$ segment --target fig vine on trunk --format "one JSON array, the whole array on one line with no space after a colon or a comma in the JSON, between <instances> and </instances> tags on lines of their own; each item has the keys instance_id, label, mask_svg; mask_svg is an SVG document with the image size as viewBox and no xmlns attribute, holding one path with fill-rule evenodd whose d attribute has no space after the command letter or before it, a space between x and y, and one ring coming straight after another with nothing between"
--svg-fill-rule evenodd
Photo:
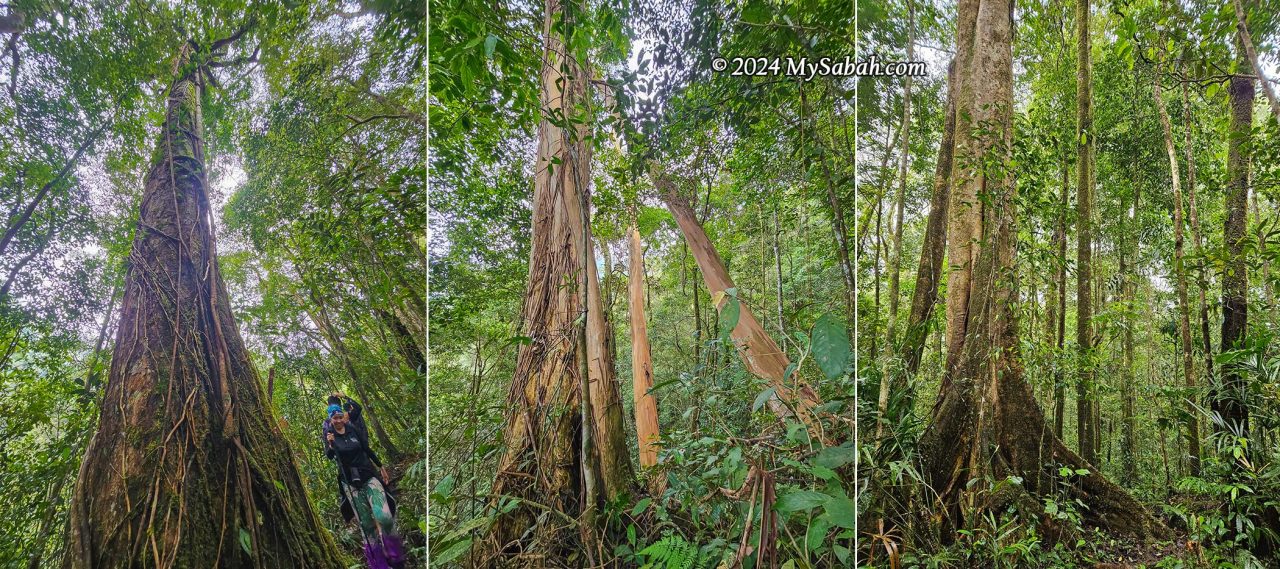
<instances>
[{"instance_id":1,"label":"fig vine on trunk","mask_svg":"<svg viewBox=\"0 0 1280 569\"><path fill-rule=\"evenodd\" d=\"M218 261L205 166L205 147L201 122L201 99L212 58L222 55L244 30L204 48L189 41L175 58L166 114L148 172L127 272L123 303L98 429L86 452L71 500L63 567L264 567L343 568L335 543L311 507L291 451L267 402L259 376L233 318Z\"/></svg>"}]
</instances>

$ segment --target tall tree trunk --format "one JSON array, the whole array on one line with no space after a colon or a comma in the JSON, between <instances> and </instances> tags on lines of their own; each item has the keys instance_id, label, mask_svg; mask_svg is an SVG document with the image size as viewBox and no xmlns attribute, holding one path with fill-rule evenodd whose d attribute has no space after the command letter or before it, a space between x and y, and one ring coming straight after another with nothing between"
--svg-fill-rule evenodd
<instances>
[{"instance_id":1,"label":"tall tree trunk","mask_svg":"<svg viewBox=\"0 0 1280 569\"><path fill-rule=\"evenodd\" d=\"M334 542L311 508L291 450L265 400L260 379L236 327L217 259L205 171L200 100L201 76L188 65L199 49L188 41L174 61L166 115L154 160L145 178L139 222L130 259L119 327L97 432L85 453L71 501L63 567L343 567Z\"/></svg>"},{"instance_id":2,"label":"tall tree trunk","mask_svg":"<svg viewBox=\"0 0 1280 569\"><path fill-rule=\"evenodd\" d=\"M495 518L482 555L519 556L530 550L559 560L591 550L591 522L599 490L609 498L631 488L631 473L622 421L622 407L607 342L607 329L590 233L590 132L588 116L573 116L590 102L588 66L565 51L562 28L571 28L577 9L570 0L547 0L543 22L544 39L538 155L535 171L529 278L520 319L529 343L521 346L507 399L506 449L500 459L492 494L531 501L573 518L584 517L578 541L559 518L547 517L543 509L523 503ZM499 563L490 557L483 563Z\"/></svg>"},{"instance_id":3,"label":"tall tree trunk","mask_svg":"<svg viewBox=\"0 0 1280 569\"><path fill-rule=\"evenodd\" d=\"M1131 488L1138 480L1136 460L1135 417L1136 381L1134 365L1134 338L1137 279L1136 265L1140 258L1140 245L1136 217L1140 204L1141 182L1136 178L1133 183L1133 198L1128 212L1122 213L1126 222L1122 230L1123 240L1120 245L1119 257L1124 321L1124 329L1122 335L1122 366L1121 379L1122 416L1120 448L1122 471L1121 484ZM1134 102L1137 102L1137 78L1135 74L1134 81ZM1137 163L1132 166L1137 172Z\"/></svg>"},{"instance_id":4,"label":"tall tree trunk","mask_svg":"<svg viewBox=\"0 0 1280 569\"><path fill-rule=\"evenodd\" d=\"M1078 157L1077 168L1077 320L1078 377L1076 382L1078 447L1084 460L1093 465L1096 461L1096 439L1092 412L1094 374L1093 355L1094 343L1092 315L1092 196L1094 187L1093 170L1094 142L1091 81L1090 12L1090 0L1077 0L1075 17L1078 35L1077 50L1077 123L1076 136Z\"/></svg>"},{"instance_id":5,"label":"tall tree trunk","mask_svg":"<svg viewBox=\"0 0 1280 569\"><path fill-rule=\"evenodd\" d=\"M898 313L901 264L901 256L905 200L910 153L912 77L908 74L904 79L901 148L899 164L898 189L895 201L895 215L893 239L889 269L890 286L889 291L889 319L886 337L891 351L896 344L896 330ZM914 61L914 4L908 0L908 31L906 53L906 61ZM883 389L881 399L884 399Z\"/></svg>"},{"instance_id":6,"label":"tall tree trunk","mask_svg":"<svg viewBox=\"0 0 1280 569\"><path fill-rule=\"evenodd\" d=\"M745 303L739 303L739 317L731 335L748 372L768 381L775 390L775 395L767 401L771 411L780 417L791 416L793 408L800 419L806 424L815 440L819 440L821 432L812 409L822 403L818 394L797 375L785 376L790 360L763 328ZM674 183L664 174L653 175L655 185L675 219L698 264L707 287L714 297L718 296L717 309L723 309L728 302L726 295L717 295L735 286L714 246L699 223L687 201L677 193Z\"/></svg>"},{"instance_id":7,"label":"tall tree trunk","mask_svg":"<svg viewBox=\"0 0 1280 569\"><path fill-rule=\"evenodd\" d=\"M943 261L947 245L947 224L956 121L955 64L953 60L949 63L947 97L943 134L935 167L933 188L920 258L917 269L913 297L900 353L903 360L903 372L891 380L890 389L905 390L919 368L934 311L936 306ZM887 394L882 393L881 416L887 412L888 402ZM911 409L911 397L908 392L904 408Z\"/></svg>"},{"instance_id":8,"label":"tall tree trunk","mask_svg":"<svg viewBox=\"0 0 1280 569\"><path fill-rule=\"evenodd\" d=\"M1247 302L1248 280L1244 252L1251 146L1252 110L1255 94L1252 77L1235 74L1230 80L1230 124L1228 140L1227 181L1223 241L1226 253L1222 292L1223 320L1221 330L1221 349L1223 353L1240 348L1247 330ZM1221 370L1221 378L1211 402L1211 409L1221 415L1226 432L1244 436L1248 435L1248 411L1246 402L1244 378L1232 364L1224 364Z\"/></svg>"},{"instance_id":9,"label":"tall tree trunk","mask_svg":"<svg viewBox=\"0 0 1280 569\"><path fill-rule=\"evenodd\" d=\"M1013 305L1016 300L1014 263L1016 214L1012 173L1009 169L1013 137L1012 7L1010 0L962 0L957 21L957 70L959 101L957 108L956 151L948 242L954 248L963 239L962 255L952 256L951 282L965 283L964 289L948 286L948 318L963 334L950 344L946 372L930 422L920 441L924 474L939 496L934 508L944 519L943 535L952 535L952 529L966 526L965 512L1001 511L1024 491L1014 484L1003 487L1010 489L988 493L986 483L970 484L970 480L999 480L1009 475L1022 477L1022 489L1033 495L1065 488L1086 505L1086 521L1108 530L1140 536L1163 535L1168 531L1125 491L1109 481L1052 435L1022 373ZM1088 471L1068 485L1054 481L1059 463ZM985 198L980 202L966 201L965 196L975 196L981 187ZM965 307L955 306L957 296L965 299Z\"/></svg>"},{"instance_id":10,"label":"tall tree trunk","mask_svg":"<svg viewBox=\"0 0 1280 569\"><path fill-rule=\"evenodd\" d=\"M616 372L613 329L607 318L596 267L593 245L588 238L585 258L587 285L586 353L588 358L589 390L591 401L593 442L598 452L598 467L604 499L612 500L631 491L634 480L629 454L623 409ZM589 198L583 198L581 215L586 234L590 236ZM588 190L585 184L582 191L584 196ZM585 154L589 160L589 149Z\"/></svg>"},{"instance_id":11,"label":"tall tree trunk","mask_svg":"<svg viewBox=\"0 0 1280 569\"><path fill-rule=\"evenodd\" d=\"M492 494L533 501L572 518L591 511L597 459L591 450L591 420L582 420L590 411L589 379L593 350L581 338L592 325L587 303L591 296L589 239L582 193L587 192L590 176L589 130L584 117L574 115L589 99L586 65L566 54L563 28L573 27L576 8L569 10L561 0L546 0L543 25L544 45L541 74L541 119L534 185L530 272L522 310L523 335L532 339L520 347L509 393L504 434L505 451L499 462ZM561 560L580 555L591 545L575 539L563 520L522 502L493 521L479 565L502 564L490 556L517 556L530 552Z\"/></svg>"},{"instance_id":12,"label":"tall tree trunk","mask_svg":"<svg viewBox=\"0 0 1280 569\"><path fill-rule=\"evenodd\" d=\"M1183 198L1171 125L1164 101L1158 75L1153 77L1153 94L1163 131L1165 148L1169 163L1172 182L1174 209L1174 268L1179 320L1179 337L1181 342L1182 362L1185 384L1191 394L1196 392L1196 373L1193 358L1194 349L1190 329L1190 306L1188 298L1184 248L1184 233ZM1187 423L1186 428L1186 439L1192 476L1200 476L1199 424L1198 413L1194 400L1189 398L1186 402Z\"/></svg>"},{"instance_id":13,"label":"tall tree trunk","mask_svg":"<svg viewBox=\"0 0 1280 569\"><path fill-rule=\"evenodd\" d=\"M1055 274L1057 314L1053 324L1055 328L1054 341L1054 356L1056 363L1053 369L1054 390L1053 429L1055 435L1059 440L1064 438L1065 392L1066 383L1064 369L1063 352L1065 340L1067 273L1066 269L1067 259L1066 212L1069 205L1069 176L1067 160L1065 152L1060 159L1061 196L1059 216L1055 224L1054 245L1057 256L1057 266Z\"/></svg>"},{"instance_id":14,"label":"tall tree trunk","mask_svg":"<svg viewBox=\"0 0 1280 569\"><path fill-rule=\"evenodd\" d=\"M1184 131L1184 154L1187 167L1187 211L1196 257L1201 260L1197 265L1197 284L1201 345L1204 361L1206 381L1209 386L1213 384L1214 370L1212 340L1210 334L1209 312L1206 298L1209 282L1205 266L1206 262L1197 204L1197 181L1191 117L1193 116L1186 82L1182 82L1182 97L1185 115L1188 119Z\"/></svg>"},{"instance_id":15,"label":"tall tree trunk","mask_svg":"<svg viewBox=\"0 0 1280 569\"><path fill-rule=\"evenodd\" d=\"M649 468L657 464L659 429L656 396L650 392L653 386L653 372L644 306L645 294L645 274L641 236L634 224L629 230L629 270L628 279L630 328L632 336L633 391L639 450L639 461L642 467Z\"/></svg>"}]
</instances>

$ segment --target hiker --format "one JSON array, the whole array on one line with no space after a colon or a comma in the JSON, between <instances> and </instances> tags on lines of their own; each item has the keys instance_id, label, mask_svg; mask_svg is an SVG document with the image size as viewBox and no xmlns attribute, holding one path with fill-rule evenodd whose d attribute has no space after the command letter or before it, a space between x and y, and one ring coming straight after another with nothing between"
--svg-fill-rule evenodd
<instances>
[{"instance_id":1,"label":"hiker","mask_svg":"<svg viewBox=\"0 0 1280 569\"><path fill-rule=\"evenodd\" d=\"M344 520L349 523L356 517L360 526L366 559L371 569L388 569L402 566L406 559L403 543L394 530L395 501L386 490L386 468L369 446L366 433L350 424L349 412L339 409L330 412L325 450L326 456L337 462L339 472L340 506Z\"/></svg>"},{"instance_id":2,"label":"hiker","mask_svg":"<svg viewBox=\"0 0 1280 569\"><path fill-rule=\"evenodd\" d=\"M368 433L364 420L362 407L353 399L341 392L335 390L327 397L327 412L326 416L331 417L334 412L339 410L346 411L348 415L348 424L357 428L363 432ZM321 437L322 446L327 443L327 435L331 432L331 421L327 418L322 422Z\"/></svg>"}]
</instances>

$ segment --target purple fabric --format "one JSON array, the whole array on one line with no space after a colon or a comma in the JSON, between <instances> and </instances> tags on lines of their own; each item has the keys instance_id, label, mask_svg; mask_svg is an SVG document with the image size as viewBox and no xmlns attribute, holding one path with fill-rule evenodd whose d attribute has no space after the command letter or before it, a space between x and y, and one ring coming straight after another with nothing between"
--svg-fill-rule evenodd
<instances>
[{"instance_id":1,"label":"purple fabric","mask_svg":"<svg viewBox=\"0 0 1280 569\"><path fill-rule=\"evenodd\" d=\"M394 567L402 567L407 558L402 540L398 536L392 535L384 535L383 538L384 549L387 561Z\"/></svg>"},{"instance_id":2,"label":"purple fabric","mask_svg":"<svg viewBox=\"0 0 1280 569\"><path fill-rule=\"evenodd\" d=\"M364 549L365 555L370 569L391 569L381 547L371 544L365 544Z\"/></svg>"}]
</instances>

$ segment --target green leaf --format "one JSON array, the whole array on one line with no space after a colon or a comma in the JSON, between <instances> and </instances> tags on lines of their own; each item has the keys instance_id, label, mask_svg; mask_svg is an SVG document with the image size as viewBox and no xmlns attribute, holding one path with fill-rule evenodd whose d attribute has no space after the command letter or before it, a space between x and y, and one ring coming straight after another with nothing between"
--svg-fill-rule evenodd
<instances>
[{"instance_id":1,"label":"green leaf","mask_svg":"<svg viewBox=\"0 0 1280 569\"><path fill-rule=\"evenodd\" d=\"M723 339L728 339L739 321L740 313L740 309L739 300L734 295L728 295L728 300L721 311L720 318L720 337Z\"/></svg>"},{"instance_id":2,"label":"green leaf","mask_svg":"<svg viewBox=\"0 0 1280 569\"><path fill-rule=\"evenodd\" d=\"M781 495L775 503L774 509L780 513L788 513L798 511L807 511L823 505L829 501L831 497L823 493L807 490L793 490Z\"/></svg>"},{"instance_id":3,"label":"green leaf","mask_svg":"<svg viewBox=\"0 0 1280 569\"><path fill-rule=\"evenodd\" d=\"M441 566L457 558L470 549L473 538L469 537L448 547L438 554L432 551L432 563L436 566Z\"/></svg>"},{"instance_id":4,"label":"green leaf","mask_svg":"<svg viewBox=\"0 0 1280 569\"><path fill-rule=\"evenodd\" d=\"M826 536L831 527L831 523L824 515L813 520L807 532L806 539L806 546L809 551L815 551L822 547L826 542Z\"/></svg>"},{"instance_id":5,"label":"green leaf","mask_svg":"<svg viewBox=\"0 0 1280 569\"><path fill-rule=\"evenodd\" d=\"M759 411L766 402L776 393L776 389L772 387L769 387L758 394L753 404L752 409L752 413Z\"/></svg>"},{"instance_id":6,"label":"green leaf","mask_svg":"<svg viewBox=\"0 0 1280 569\"><path fill-rule=\"evenodd\" d=\"M837 469L847 464L854 462L856 458L856 451L853 447L839 446L837 447L828 447L824 448L815 456L814 461L816 465L832 469Z\"/></svg>"},{"instance_id":7,"label":"green leaf","mask_svg":"<svg viewBox=\"0 0 1280 569\"><path fill-rule=\"evenodd\" d=\"M820 317L815 325L813 333L812 351L819 366L828 379L833 380L843 375L851 355L851 349L847 333L844 324L829 312Z\"/></svg>"},{"instance_id":8,"label":"green leaf","mask_svg":"<svg viewBox=\"0 0 1280 569\"><path fill-rule=\"evenodd\" d=\"M452 475L445 475L436 485L434 492L437 495L441 497L450 497L453 488L455 480Z\"/></svg>"},{"instance_id":9,"label":"green leaf","mask_svg":"<svg viewBox=\"0 0 1280 569\"><path fill-rule=\"evenodd\" d=\"M854 502L850 498L841 496L829 496L827 501L824 505L826 516L833 525L842 528L853 529L855 526L856 514Z\"/></svg>"},{"instance_id":10,"label":"green leaf","mask_svg":"<svg viewBox=\"0 0 1280 569\"><path fill-rule=\"evenodd\" d=\"M630 515L634 518L646 510L651 503L653 499L646 497L637 502L631 511Z\"/></svg>"},{"instance_id":11,"label":"green leaf","mask_svg":"<svg viewBox=\"0 0 1280 569\"><path fill-rule=\"evenodd\" d=\"M484 53L486 58L492 58L498 39L496 35L490 34L484 39Z\"/></svg>"},{"instance_id":12,"label":"green leaf","mask_svg":"<svg viewBox=\"0 0 1280 569\"><path fill-rule=\"evenodd\" d=\"M242 548L247 554L252 554L252 542L251 537L248 531L241 526L239 529L239 541Z\"/></svg>"},{"instance_id":13,"label":"green leaf","mask_svg":"<svg viewBox=\"0 0 1280 569\"><path fill-rule=\"evenodd\" d=\"M847 563L850 553L849 549L839 545L833 545L833 550L841 563Z\"/></svg>"}]
</instances>

